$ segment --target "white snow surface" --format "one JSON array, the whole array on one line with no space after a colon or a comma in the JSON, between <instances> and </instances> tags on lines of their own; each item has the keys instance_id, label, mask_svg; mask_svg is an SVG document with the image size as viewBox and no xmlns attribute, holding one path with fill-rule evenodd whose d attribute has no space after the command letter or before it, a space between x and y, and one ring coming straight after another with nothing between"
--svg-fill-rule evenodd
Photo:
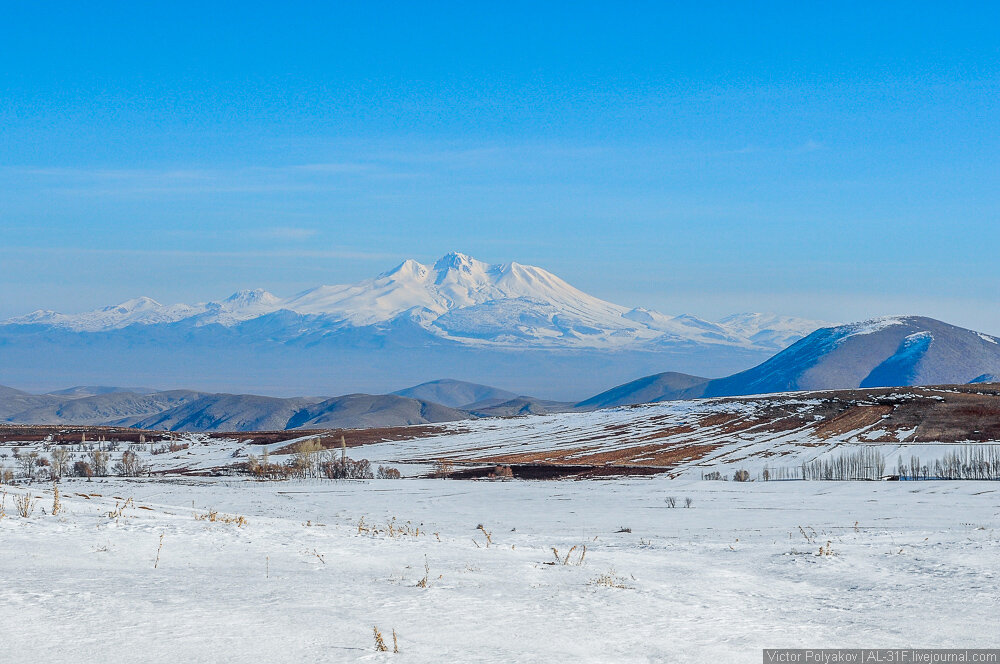
<instances>
[{"instance_id":1,"label":"white snow surface","mask_svg":"<svg viewBox=\"0 0 1000 664\"><path fill-rule=\"evenodd\" d=\"M661 477L604 481L492 482L417 480L255 482L218 478L63 480L59 485L63 510L52 516L52 486L4 487L6 516L0 520L0 610L4 658L20 662L468 662L760 662L762 647L994 647L1000 594L996 593L1000 496L995 482L715 482ZM22 519L13 508L14 499L28 492L37 497L33 515ZM374 652L373 626L379 627L391 652L395 633L400 654ZM553 547L576 564L587 546L582 564L554 565ZM219 519L236 515L246 518L243 527ZM358 532L361 519L379 532ZM667 496L677 497L678 508L667 508Z\"/></svg>"},{"instance_id":2,"label":"white snow surface","mask_svg":"<svg viewBox=\"0 0 1000 664\"><path fill-rule=\"evenodd\" d=\"M852 336L872 334L876 333L891 326L904 324L904 317L898 316L887 316L883 317L879 317L856 323L840 326L843 333L839 341L842 341Z\"/></svg>"},{"instance_id":3,"label":"white snow surface","mask_svg":"<svg viewBox=\"0 0 1000 664\"><path fill-rule=\"evenodd\" d=\"M683 342L757 349L781 349L827 323L765 314L740 314L716 323L685 315L673 316L646 309L622 307L587 294L542 268L517 263L489 264L459 253L450 253L429 266L410 259L377 277L346 285L319 286L284 299L260 289L239 291L224 300L190 305L163 305L146 296L94 311L74 315L42 310L8 320L6 324L40 324L81 332L121 329L133 325L152 325L189 321L196 326L215 324L230 326L282 310L318 318L309 325L340 327L376 325L407 318L439 337L473 345L495 345L618 348L652 343Z\"/></svg>"},{"instance_id":4,"label":"white snow surface","mask_svg":"<svg viewBox=\"0 0 1000 664\"><path fill-rule=\"evenodd\" d=\"M442 424L418 438L348 448L349 456L396 467L409 477L400 480L259 482L237 477L182 477L181 471L218 469L267 452L274 463L289 459L279 452L309 435L267 445L200 434L183 434L187 449L150 455L151 443L133 449L160 475L148 478L63 479L59 484L63 509L52 516L52 484L0 486L0 620L4 626L4 655L12 661L147 662L456 661L507 662L760 662L762 647L994 647L992 625L1000 608L996 563L1000 554L1000 484L975 481L867 482L780 481L724 482L700 480L704 471L748 469L752 476L863 448L878 447L891 467L897 457L932 459L955 449L955 444L906 442L915 430L890 431L884 417L835 435L816 437L808 428L767 431L763 400L706 399L577 413ZM668 475L583 481L467 481L417 478L437 459L465 463L502 453L581 455L679 441L685 424L694 425L710 453L678 462ZM727 432L706 418L733 412L763 425ZM770 401L804 413L819 402L804 394L782 394ZM401 653L374 653L373 626L380 628L390 649L394 629ZM45 442L10 442L0 450L5 461L12 449L45 453ZM19 517L14 501L28 492L37 498L32 515ZM74 444L71 460L85 458Z\"/></svg>"}]
</instances>

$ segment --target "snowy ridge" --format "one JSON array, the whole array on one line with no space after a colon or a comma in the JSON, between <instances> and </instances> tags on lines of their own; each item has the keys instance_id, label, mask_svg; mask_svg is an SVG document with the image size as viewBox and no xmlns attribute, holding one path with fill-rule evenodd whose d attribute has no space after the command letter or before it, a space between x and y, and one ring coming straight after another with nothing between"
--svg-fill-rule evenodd
<instances>
[{"instance_id":1,"label":"snowy ridge","mask_svg":"<svg viewBox=\"0 0 1000 664\"><path fill-rule=\"evenodd\" d=\"M77 314L37 311L1 324L45 326L76 332L114 331L133 326L187 323L197 327L215 324L230 327L283 311L296 319L287 323L297 335L406 322L415 324L437 338L465 345L513 347L648 348L685 344L777 351L826 323L764 314L739 314L715 323L686 315L672 316L642 308L628 308L589 295L542 268L516 263L489 264L459 253L450 253L429 266L410 259L373 278L346 285L318 286L284 299L262 290L241 290L222 300L196 304L163 305L145 296L94 311Z\"/></svg>"},{"instance_id":2,"label":"snowy ridge","mask_svg":"<svg viewBox=\"0 0 1000 664\"><path fill-rule=\"evenodd\" d=\"M874 334L892 326L901 325L905 324L905 317L901 316L886 316L884 317L879 317L856 323L840 326L837 330L842 334L840 341L854 336Z\"/></svg>"}]
</instances>

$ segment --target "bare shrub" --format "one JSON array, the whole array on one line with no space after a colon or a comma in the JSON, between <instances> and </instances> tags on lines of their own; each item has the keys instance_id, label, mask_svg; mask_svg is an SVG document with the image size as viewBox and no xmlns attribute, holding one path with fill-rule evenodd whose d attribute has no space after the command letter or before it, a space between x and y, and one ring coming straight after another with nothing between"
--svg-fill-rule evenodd
<instances>
[{"instance_id":1,"label":"bare shrub","mask_svg":"<svg viewBox=\"0 0 1000 664\"><path fill-rule=\"evenodd\" d=\"M512 468L508 465L497 465L494 470L489 476L493 479L498 479L502 480L513 479L513 473Z\"/></svg>"},{"instance_id":2,"label":"bare shrub","mask_svg":"<svg viewBox=\"0 0 1000 664\"><path fill-rule=\"evenodd\" d=\"M329 479L374 479L375 476L372 470L370 462L364 458L356 461L343 456L339 459L333 460L327 460L320 463L320 475Z\"/></svg>"},{"instance_id":3,"label":"bare shrub","mask_svg":"<svg viewBox=\"0 0 1000 664\"><path fill-rule=\"evenodd\" d=\"M289 466L270 462L269 456L266 451L260 459L250 454L246 463L247 472L259 479L285 480L292 476L294 470Z\"/></svg>"},{"instance_id":4,"label":"bare shrub","mask_svg":"<svg viewBox=\"0 0 1000 664\"><path fill-rule=\"evenodd\" d=\"M39 464L39 457L38 452L34 451L25 452L14 449L14 457L20 469L23 476L29 479L33 479L36 473L36 469Z\"/></svg>"},{"instance_id":5,"label":"bare shrub","mask_svg":"<svg viewBox=\"0 0 1000 664\"><path fill-rule=\"evenodd\" d=\"M18 515L24 518L29 517L33 512L35 505L35 500L29 491L26 493L22 494L15 499L15 505Z\"/></svg>"},{"instance_id":6,"label":"bare shrub","mask_svg":"<svg viewBox=\"0 0 1000 664\"><path fill-rule=\"evenodd\" d=\"M432 476L438 478L449 478L455 469L454 463L446 459L440 459L435 463Z\"/></svg>"},{"instance_id":7,"label":"bare shrub","mask_svg":"<svg viewBox=\"0 0 1000 664\"><path fill-rule=\"evenodd\" d=\"M118 475L128 477L137 477L148 473L149 467L143 463L140 457L135 452L129 451L124 451L120 459L115 465L114 470Z\"/></svg>"},{"instance_id":8,"label":"bare shrub","mask_svg":"<svg viewBox=\"0 0 1000 664\"><path fill-rule=\"evenodd\" d=\"M670 508L675 508L676 506L676 497L672 496L669 496L665 498L666 505Z\"/></svg>"},{"instance_id":9,"label":"bare shrub","mask_svg":"<svg viewBox=\"0 0 1000 664\"><path fill-rule=\"evenodd\" d=\"M686 497L685 500L685 508L690 508L693 502L693 501L690 497Z\"/></svg>"},{"instance_id":10,"label":"bare shrub","mask_svg":"<svg viewBox=\"0 0 1000 664\"><path fill-rule=\"evenodd\" d=\"M108 475L108 466L110 459L110 455L108 452L100 450L90 450L88 455L94 476L103 477Z\"/></svg>"},{"instance_id":11,"label":"bare shrub","mask_svg":"<svg viewBox=\"0 0 1000 664\"><path fill-rule=\"evenodd\" d=\"M379 466L376 475L378 479L401 479L402 475L397 469L385 466Z\"/></svg>"},{"instance_id":12,"label":"bare shrub","mask_svg":"<svg viewBox=\"0 0 1000 664\"><path fill-rule=\"evenodd\" d=\"M51 474L53 478L58 478L69 474L71 458L71 453L66 447L60 446L56 446L50 454L51 468Z\"/></svg>"},{"instance_id":13,"label":"bare shrub","mask_svg":"<svg viewBox=\"0 0 1000 664\"><path fill-rule=\"evenodd\" d=\"M740 469L735 472L733 476L733 480L737 482L750 482L750 475L749 471L744 469Z\"/></svg>"},{"instance_id":14,"label":"bare shrub","mask_svg":"<svg viewBox=\"0 0 1000 664\"><path fill-rule=\"evenodd\" d=\"M189 448L189 443L178 443L172 442L168 445L162 445L158 447L154 447L152 443L150 443L150 454L157 455L176 452L185 450ZM141 445L135 449L142 449Z\"/></svg>"},{"instance_id":15,"label":"bare shrub","mask_svg":"<svg viewBox=\"0 0 1000 664\"><path fill-rule=\"evenodd\" d=\"M89 480L94 474L93 469L90 464L85 461L79 460L74 463L73 468L73 474L78 477L85 477Z\"/></svg>"},{"instance_id":16,"label":"bare shrub","mask_svg":"<svg viewBox=\"0 0 1000 664\"><path fill-rule=\"evenodd\" d=\"M315 475L317 464L315 463L318 455L323 449L321 443L315 439L311 439L301 442L298 446L292 465L299 477L310 477Z\"/></svg>"}]
</instances>

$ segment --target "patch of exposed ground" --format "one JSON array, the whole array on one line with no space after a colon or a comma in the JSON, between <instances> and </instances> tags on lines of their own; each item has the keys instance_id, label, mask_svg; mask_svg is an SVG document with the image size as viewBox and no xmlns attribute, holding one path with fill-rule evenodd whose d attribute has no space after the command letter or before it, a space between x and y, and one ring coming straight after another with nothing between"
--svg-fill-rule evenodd
<instances>
[{"instance_id":1,"label":"patch of exposed ground","mask_svg":"<svg viewBox=\"0 0 1000 664\"><path fill-rule=\"evenodd\" d=\"M211 436L219 438L237 438L245 444L272 444L287 440L311 437L322 445L323 449L340 449L342 437L346 448L358 447L371 444L431 437L448 433L461 433L462 427L449 423L447 428L437 425L420 425L363 429L298 430L288 431L225 433L216 433ZM277 455L295 453L298 443L291 443L272 452Z\"/></svg>"}]
</instances>

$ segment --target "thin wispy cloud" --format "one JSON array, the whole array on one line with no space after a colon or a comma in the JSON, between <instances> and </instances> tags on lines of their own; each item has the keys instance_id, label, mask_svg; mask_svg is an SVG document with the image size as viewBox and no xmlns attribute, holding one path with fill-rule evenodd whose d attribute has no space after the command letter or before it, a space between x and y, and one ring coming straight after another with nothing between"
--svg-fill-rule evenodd
<instances>
[{"instance_id":1,"label":"thin wispy cloud","mask_svg":"<svg viewBox=\"0 0 1000 664\"><path fill-rule=\"evenodd\" d=\"M332 162L273 166L245 166L229 168L190 168L144 169L57 167L7 167L0 170L0 179L20 183L49 192L67 195L184 195L199 194L304 192L337 189L352 179L410 177L410 172L393 172L388 164L353 162Z\"/></svg>"},{"instance_id":2,"label":"thin wispy cloud","mask_svg":"<svg viewBox=\"0 0 1000 664\"><path fill-rule=\"evenodd\" d=\"M91 256L134 256L168 258L188 258L211 259L230 258L251 259L274 258L301 258L393 261L405 258L397 254L377 252L368 252L352 250L249 250L245 251L229 250L182 250L160 249L129 249L66 247L42 247L4 246L0 249L0 254L10 254L22 257L30 255Z\"/></svg>"},{"instance_id":3,"label":"thin wispy cloud","mask_svg":"<svg viewBox=\"0 0 1000 664\"><path fill-rule=\"evenodd\" d=\"M312 238L318 235L318 231L314 229L284 226L264 229L252 233L255 235L264 238L282 240L304 240Z\"/></svg>"}]
</instances>

